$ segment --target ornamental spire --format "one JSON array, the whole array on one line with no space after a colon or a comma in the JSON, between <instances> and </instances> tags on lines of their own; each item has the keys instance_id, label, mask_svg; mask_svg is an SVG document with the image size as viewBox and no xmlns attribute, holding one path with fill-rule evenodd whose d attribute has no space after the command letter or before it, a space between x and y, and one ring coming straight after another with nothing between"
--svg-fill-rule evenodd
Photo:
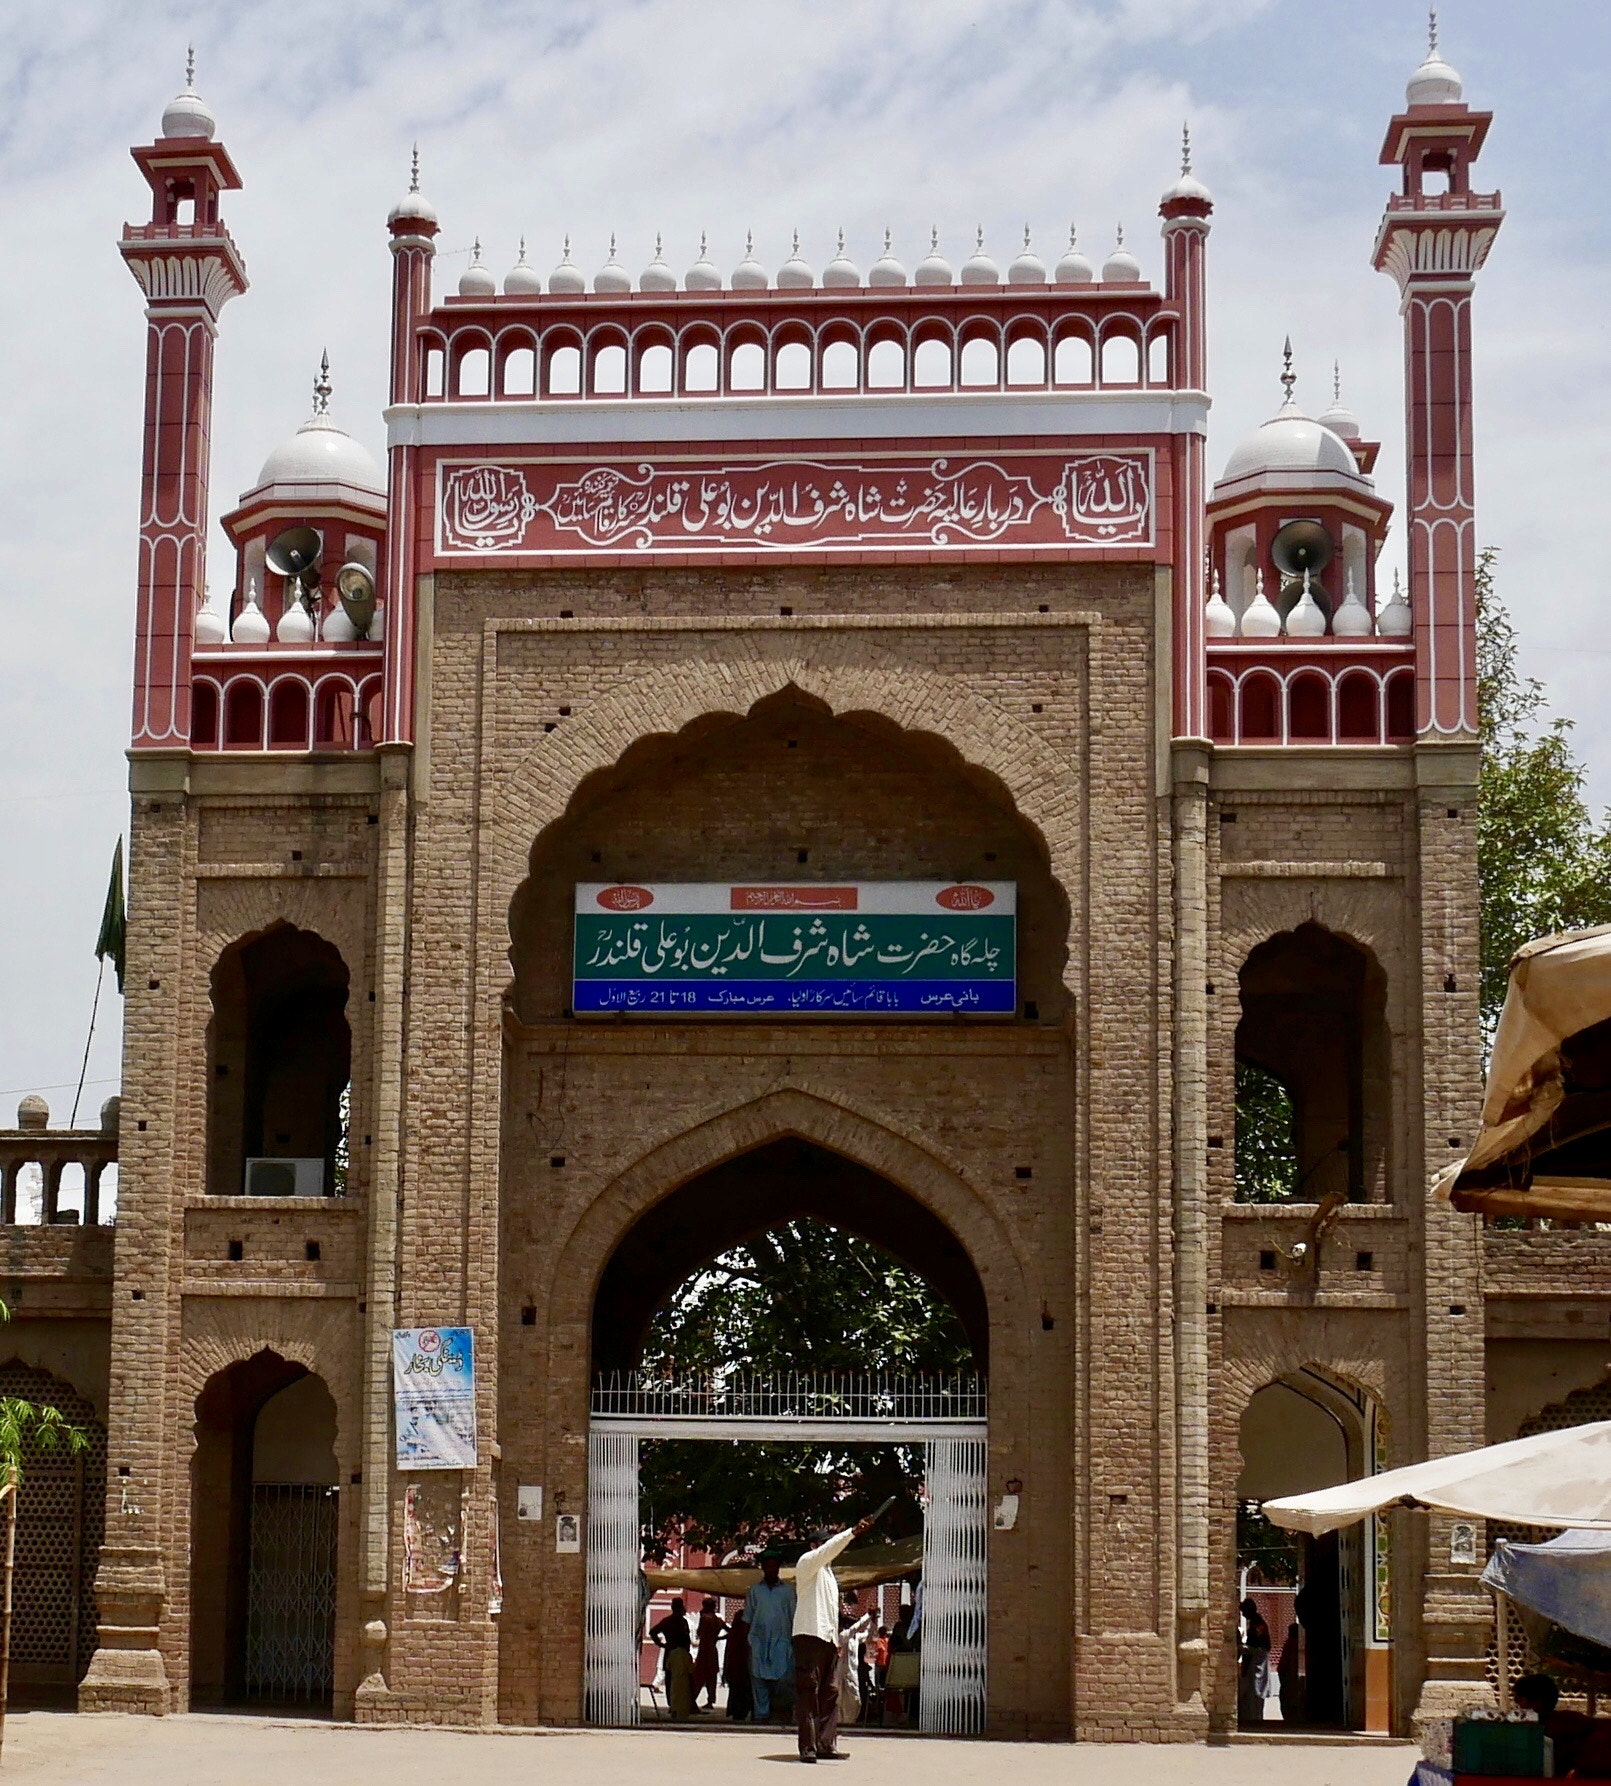
<instances>
[{"instance_id":1,"label":"ornamental spire","mask_svg":"<svg viewBox=\"0 0 1611 1786\"><path fill-rule=\"evenodd\" d=\"M1283 354L1283 369L1280 379L1285 395L1285 401L1289 404L1293 402L1293 393L1297 377L1293 369L1293 350L1289 334L1284 341Z\"/></svg>"},{"instance_id":2,"label":"ornamental spire","mask_svg":"<svg viewBox=\"0 0 1611 1786\"><path fill-rule=\"evenodd\" d=\"M330 399L333 387L329 375L329 356L327 348L322 355L320 368L313 384L313 416L318 417L328 416Z\"/></svg>"},{"instance_id":3,"label":"ornamental spire","mask_svg":"<svg viewBox=\"0 0 1611 1786\"><path fill-rule=\"evenodd\" d=\"M1190 130L1189 122L1183 122L1182 131L1182 164L1181 171L1183 176L1191 174L1192 168Z\"/></svg>"}]
</instances>

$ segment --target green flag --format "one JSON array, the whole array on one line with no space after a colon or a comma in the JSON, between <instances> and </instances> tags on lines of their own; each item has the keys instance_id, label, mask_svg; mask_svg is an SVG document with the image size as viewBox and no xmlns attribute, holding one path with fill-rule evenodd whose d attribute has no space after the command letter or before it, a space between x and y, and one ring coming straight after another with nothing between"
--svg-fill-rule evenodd
<instances>
[{"instance_id":1,"label":"green flag","mask_svg":"<svg viewBox=\"0 0 1611 1786\"><path fill-rule=\"evenodd\" d=\"M123 868L123 843L120 835L115 847L108 888L95 951L100 960L111 958L115 968L119 992L123 991L125 967L126 919Z\"/></svg>"}]
</instances>

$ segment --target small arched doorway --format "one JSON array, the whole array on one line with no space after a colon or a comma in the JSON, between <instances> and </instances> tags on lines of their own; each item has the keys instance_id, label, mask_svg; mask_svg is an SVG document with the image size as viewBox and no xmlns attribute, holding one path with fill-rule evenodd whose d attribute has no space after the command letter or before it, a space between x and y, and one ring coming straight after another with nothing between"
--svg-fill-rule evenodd
<instances>
[{"instance_id":1,"label":"small arched doorway","mask_svg":"<svg viewBox=\"0 0 1611 1786\"><path fill-rule=\"evenodd\" d=\"M1244 1673L1240 1685L1237 1720L1243 1729L1275 1724L1288 1729L1386 1731L1390 1724L1390 1650L1387 1531L1384 1517L1313 1538L1276 1529L1261 1511L1265 1500L1332 1487L1381 1468L1385 1436L1379 1406L1371 1395L1329 1370L1309 1364L1268 1383L1251 1397L1240 1419L1241 1468L1236 1487L1237 1602L1252 1599L1269 1628L1272 1646L1263 1703Z\"/></svg>"},{"instance_id":2,"label":"small arched doorway","mask_svg":"<svg viewBox=\"0 0 1611 1786\"><path fill-rule=\"evenodd\" d=\"M192 1465L191 1584L191 1704L329 1706L333 1690L338 1524L335 1403L321 1377L267 1349L212 1376L196 1399L196 1448Z\"/></svg>"},{"instance_id":3,"label":"small arched doorway","mask_svg":"<svg viewBox=\"0 0 1611 1786\"><path fill-rule=\"evenodd\" d=\"M644 1559L680 1552L679 1575L744 1566L763 1546L799 1551L810 1528L848 1524L891 1495L888 1597L864 1593L873 1627L885 1616L916 1652L921 1677L905 1695L878 1697L877 1717L950 1734L982 1731L985 1706L985 1363L989 1319L982 1284L965 1250L933 1213L879 1172L799 1136L783 1136L694 1176L644 1214L614 1250L594 1300L587 1565L587 1717L598 1724L637 1722L643 1681ZM689 1551L706 1559L688 1572Z\"/></svg>"}]
</instances>

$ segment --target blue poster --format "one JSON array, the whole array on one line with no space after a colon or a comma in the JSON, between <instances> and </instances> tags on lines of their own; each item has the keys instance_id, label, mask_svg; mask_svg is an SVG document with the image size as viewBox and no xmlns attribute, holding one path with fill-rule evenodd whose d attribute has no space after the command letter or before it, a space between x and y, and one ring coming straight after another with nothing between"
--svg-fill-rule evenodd
<instances>
[{"instance_id":1,"label":"blue poster","mask_svg":"<svg viewBox=\"0 0 1611 1786\"><path fill-rule=\"evenodd\" d=\"M469 1469L477 1463L473 1329L466 1327L425 1327L393 1330L393 1366L395 1422L395 1457L397 1469L415 1471Z\"/></svg>"}]
</instances>

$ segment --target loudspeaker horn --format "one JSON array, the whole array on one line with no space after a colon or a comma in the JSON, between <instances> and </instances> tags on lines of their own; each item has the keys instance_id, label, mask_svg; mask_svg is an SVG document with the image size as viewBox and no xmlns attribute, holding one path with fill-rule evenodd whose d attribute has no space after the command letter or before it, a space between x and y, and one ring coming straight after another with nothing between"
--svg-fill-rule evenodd
<instances>
[{"instance_id":1,"label":"loudspeaker horn","mask_svg":"<svg viewBox=\"0 0 1611 1786\"><path fill-rule=\"evenodd\" d=\"M336 588L339 600L359 639L366 638L374 616L376 601L376 589L374 577L366 566L358 561L350 561L342 565L336 576Z\"/></svg>"},{"instance_id":2,"label":"loudspeaker horn","mask_svg":"<svg viewBox=\"0 0 1611 1786\"><path fill-rule=\"evenodd\" d=\"M301 526L286 529L276 536L267 549L265 561L269 570L280 576L302 578L317 565L321 554L321 541L318 532L311 527Z\"/></svg>"},{"instance_id":3,"label":"loudspeaker horn","mask_svg":"<svg viewBox=\"0 0 1611 1786\"><path fill-rule=\"evenodd\" d=\"M1334 554L1334 546L1330 535L1320 522L1310 519L1300 519L1289 522L1280 529L1272 543L1271 553L1274 564L1286 577L1301 577L1306 569L1313 577L1324 570Z\"/></svg>"}]
</instances>

